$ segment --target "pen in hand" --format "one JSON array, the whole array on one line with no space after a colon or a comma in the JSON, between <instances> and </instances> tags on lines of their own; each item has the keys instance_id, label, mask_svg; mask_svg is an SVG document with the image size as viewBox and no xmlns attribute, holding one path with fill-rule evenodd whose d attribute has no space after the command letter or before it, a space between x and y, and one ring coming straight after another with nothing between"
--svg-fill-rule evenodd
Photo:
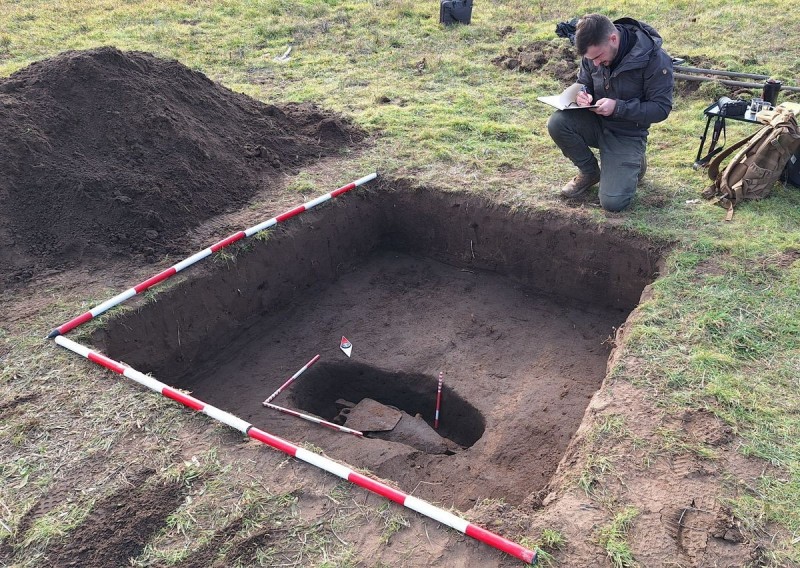
<instances>
[{"instance_id":1,"label":"pen in hand","mask_svg":"<svg viewBox=\"0 0 800 568\"><path fill-rule=\"evenodd\" d=\"M588 106L592 101L592 97L589 91L587 86L582 84L580 91L576 97L576 103L580 106Z\"/></svg>"}]
</instances>

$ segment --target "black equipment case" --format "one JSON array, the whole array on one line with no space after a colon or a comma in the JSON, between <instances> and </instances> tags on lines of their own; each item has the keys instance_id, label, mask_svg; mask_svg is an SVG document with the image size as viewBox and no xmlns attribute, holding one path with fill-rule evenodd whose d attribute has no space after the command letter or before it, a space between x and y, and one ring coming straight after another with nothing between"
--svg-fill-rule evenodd
<instances>
[{"instance_id":1,"label":"black equipment case","mask_svg":"<svg viewBox=\"0 0 800 568\"><path fill-rule=\"evenodd\" d=\"M458 23L470 25L473 2L473 0L441 0L440 7L440 23L446 25L450 25Z\"/></svg>"}]
</instances>

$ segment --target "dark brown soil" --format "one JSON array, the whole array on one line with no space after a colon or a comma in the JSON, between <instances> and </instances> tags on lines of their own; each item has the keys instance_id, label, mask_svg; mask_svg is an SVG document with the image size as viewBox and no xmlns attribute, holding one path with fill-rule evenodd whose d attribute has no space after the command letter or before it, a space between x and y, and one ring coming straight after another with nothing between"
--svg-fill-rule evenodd
<instances>
[{"instance_id":1,"label":"dark brown soil","mask_svg":"<svg viewBox=\"0 0 800 568\"><path fill-rule=\"evenodd\" d=\"M580 59L574 47L570 45L568 41L555 40L551 41L539 41L517 47L509 47L506 53L492 59L492 63L508 70L526 72L541 72L545 75L553 77L566 86L575 82Z\"/></svg>"},{"instance_id":2,"label":"dark brown soil","mask_svg":"<svg viewBox=\"0 0 800 568\"><path fill-rule=\"evenodd\" d=\"M175 511L183 500L185 488L179 484L150 486L141 480L155 473L151 470L140 474L130 484L97 503L87 519L70 535L70 539L52 548L47 557L48 565L57 568L98 566L117 566L126 565L129 558L135 558L141 553L151 536L165 524L168 516Z\"/></svg>"},{"instance_id":3,"label":"dark brown soil","mask_svg":"<svg viewBox=\"0 0 800 568\"><path fill-rule=\"evenodd\" d=\"M414 191L397 191L378 195L350 195L332 207L304 214L291 228L239 254L233 267L211 271L165 293L163 300L116 319L94 335L102 351L183 389L272 433L299 442L310 442L352 466L368 469L425 499L466 511L485 498L518 504L547 485L582 418L587 404L603 380L613 335L657 271L658 251L651 243L568 223L559 217L512 212L467 195ZM453 453L429 450L421 439L358 439L263 407L261 402L318 352L322 358L274 402L329 420L337 416L337 398L358 403L367 397L433 423L438 372L446 373L439 434L463 449ZM342 335L352 341L355 350L349 360L338 347Z\"/></svg>"},{"instance_id":4,"label":"dark brown soil","mask_svg":"<svg viewBox=\"0 0 800 568\"><path fill-rule=\"evenodd\" d=\"M494 274L467 271L433 261L387 252L375 257L325 291L314 294L314 303L266 317L236 343L221 350L216 358L179 386L190 389L198 397L295 442L312 442L345 463L372 471L420 497L465 511L484 499L499 499L516 504L545 486L579 424L589 400L602 382L610 347L605 343L625 314L560 304L545 296L530 295ZM265 408L260 403L317 352L323 357L275 402L331 420L336 398L358 401L371 397L433 423L438 371L445 371L445 380L439 434L465 448L451 456L430 450L418 443L353 438ZM355 345L350 360L337 347L343 332Z\"/></svg>"},{"instance_id":5,"label":"dark brown soil","mask_svg":"<svg viewBox=\"0 0 800 568\"><path fill-rule=\"evenodd\" d=\"M246 528L246 524L240 516L216 532L205 545L194 551L184 560L174 565L174 568L225 568L234 565L259 566L255 555L258 549L267 549L270 543L272 530L268 528L261 528L246 538L239 535Z\"/></svg>"},{"instance_id":6,"label":"dark brown soil","mask_svg":"<svg viewBox=\"0 0 800 568\"><path fill-rule=\"evenodd\" d=\"M0 81L0 262L1 285L30 279L36 271L47 272L90 259L97 263L112 257L152 261L183 250L182 243L187 230L222 212L239 208L256 192L275 188L277 175L334 153L363 139L363 134L345 119L310 105L268 105L234 92L175 61L162 60L147 53L122 51L110 47L70 52L34 64Z\"/></svg>"}]
</instances>

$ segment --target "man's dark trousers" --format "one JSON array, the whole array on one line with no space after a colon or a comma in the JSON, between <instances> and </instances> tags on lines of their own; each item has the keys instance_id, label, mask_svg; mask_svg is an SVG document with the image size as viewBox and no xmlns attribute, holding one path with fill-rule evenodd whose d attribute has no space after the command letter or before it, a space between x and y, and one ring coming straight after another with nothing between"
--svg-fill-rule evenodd
<instances>
[{"instance_id":1,"label":"man's dark trousers","mask_svg":"<svg viewBox=\"0 0 800 568\"><path fill-rule=\"evenodd\" d=\"M572 161L581 172L589 174L597 171L598 162L591 148L599 148L601 177L599 191L600 204L605 209L611 211L621 211L629 205L635 193L642 162L646 149L646 137L616 135L604 127L602 119L590 110L566 110L553 113L547 123L549 134L565 156Z\"/></svg>"}]
</instances>

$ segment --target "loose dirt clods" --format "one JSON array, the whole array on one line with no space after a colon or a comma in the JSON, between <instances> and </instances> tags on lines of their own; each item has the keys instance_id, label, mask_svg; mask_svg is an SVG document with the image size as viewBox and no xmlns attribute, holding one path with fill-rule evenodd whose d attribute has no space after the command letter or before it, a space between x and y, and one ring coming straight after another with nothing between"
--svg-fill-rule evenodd
<instances>
[{"instance_id":1,"label":"loose dirt clods","mask_svg":"<svg viewBox=\"0 0 800 568\"><path fill-rule=\"evenodd\" d=\"M185 490L180 483L151 485L142 483L124 488L95 504L89 516L71 534L69 540L53 547L48 555L49 565L56 567L110 566L118 563L120 559L137 557L150 539L166 522L169 515L175 511L183 500Z\"/></svg>"},{"instance_id":2,"label":"loose dirt clods","mask_svg":"<svg viewBox=\"0 0 800 568\"><path fill-rule=\"evenodd\" d=\"M515 71L528 72L541 71L548 76L552 76L566 86L575 82L577 70L579 65L579 58L575 49L565 40L554 40L550 41L539 41L517 47L509 47L506 53L492 59L492 63L504 69Z\"/></svg>"}]
</instances>

